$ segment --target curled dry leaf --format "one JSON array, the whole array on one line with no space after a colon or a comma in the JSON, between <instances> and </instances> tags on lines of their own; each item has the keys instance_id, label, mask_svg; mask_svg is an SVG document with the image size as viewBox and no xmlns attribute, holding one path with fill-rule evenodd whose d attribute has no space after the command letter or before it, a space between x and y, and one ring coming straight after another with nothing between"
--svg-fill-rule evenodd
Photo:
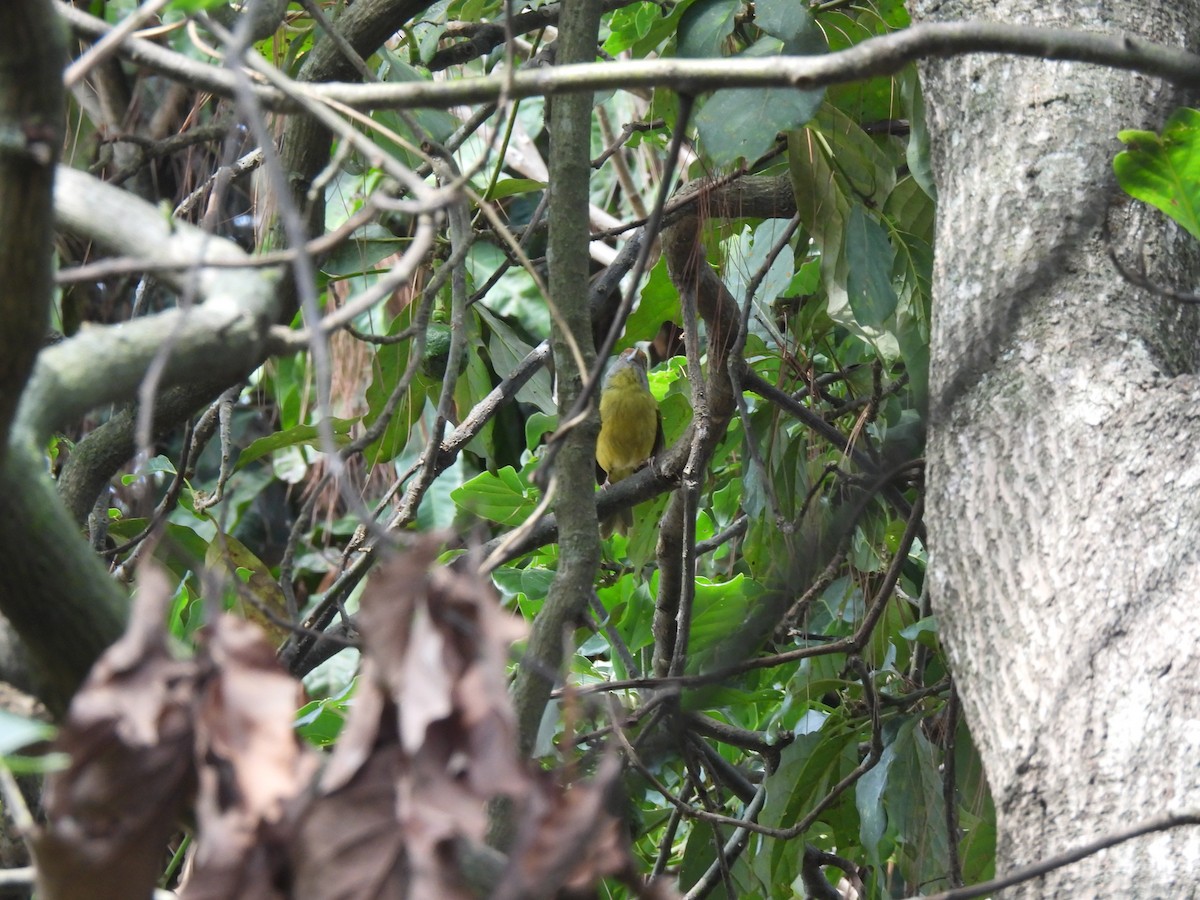
<instances>
[{"instance_id":1,"label":"curled dry leaf","mask_svg":"<svg viewBox=\"0 0 1200 900\"><path fill-rule=\"evenodd\" d=\"M266 898L284 896L278 891L287 856L289 814L309 785L318 765L316 753L301 743L294 729L295 711L303 701L299 684L277 663L274 651L257 626L230 615L222 616L208 634L200 664L208 658L196 715L196 757L199 785L197 808L198 839L193 874L182 895L188 900L245 897Z\"/></svg>"},{"instance_id":2,"label":"curled dry leaf","mask_svg":"<svg viewBox=\"0 0 1200 900\"><path fill-rule=\"evenodd\" d=\"M493 586L474 571L455 571L435 563L440 543L432 536L376 574L364 594L360 618L366 656L374 659L387 692L399 707L401 741L407 753L413 753L425 742L425 731L434 722L453 720L463 728L463 736L475 751L471 758L498 753L500 758L488 761L492 770L479 786L501 792L521 789L524 781L512 749L516 722L506 688L505 665L511 643L524 636L524 624L501 609Z\"/></svg>"},{"instance_id":3,"label":"curled dry leaf","mask_svg":"<svg viewBox=\"0 0 1200 900\"><path fill-rule=\"evenodd\" d=\"M171 591L165 575L151 563L139 569L138 588L126 633L99 659L72 703L56 747L70 756L69 768L48 776L45 794L46 823L32 839L38 870L38 894L56 900L116 900L149 896L161 870L164 848L193 787L191 706L196 671L193 663L174 659L168 649L163 622Z\"/></svg>"},{"instance_id":4,"label":"curled dry leaf","mask_svg":"<svg viewBox=\"0 0 1200 900\"><path fill-rule=\"evenodd\" d=\"M454 572L436 564L440 539L427 537L413 550L375 572L363 597L360 619L365 659L353 710L321 782L322 796L310 807L293 851L297 899L406 897L424 900L475 897L463 880L457 854L463 846L482 839L486 826L485 804L496 795L521 796L529 787L529 777L516 756L515 722L505 685L505 664L510 643L524 633L521 625L501 610L492 585L473 573Z\"/></svg>"},{"instance_id":5,"label":"curled dry leaf","mask_svg":"<svg viewBox=\"0 0 1200 900\"><path fill-rule=\"evenodd\" d=\"M640 883L629 848L628 835L624 823L607 809L606 796L616 783L621 767L618 757L610 756L603 760L593 780L563 789L548 778L539 779L539 789L531 794L523 814L516 845L511 853L505 877L492 895L492 900L534 900L554 897L561 891L573 892L593 886L602 878L614 876Z\"/></svg>"}]
</instances>

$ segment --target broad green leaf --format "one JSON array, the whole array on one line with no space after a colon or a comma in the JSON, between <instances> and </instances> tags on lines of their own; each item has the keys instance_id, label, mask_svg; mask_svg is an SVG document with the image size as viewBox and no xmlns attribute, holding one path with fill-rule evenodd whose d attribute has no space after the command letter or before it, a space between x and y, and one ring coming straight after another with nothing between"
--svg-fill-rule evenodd
<instances>
[{"instance_id":1,"label":"broad green leaf","mask_svg":"<svg viewBox=\"0 0 1200 900\"><path fill-rule=\"evenodd\" d=\"M312 701L303 706L297 711L294 726L298 734L312 745L323 748L334 744L340 734L351 705L357 681L355 677L347 687L336 696Z\"/></svg>"},{"instance_id":2,"label":"broad green leaf","mask_svg":"<svg viewBox=\"0 0 1200 900\"><path fill-rule=\"evenodd\" d=\"M247 465L277 450L287 447L299 445L313 446L320 441L320 431L318 425L301 425L293 428L280 431L254 441L240 452L235 467L235 471L242 469ZM349 433L356 420L335 418L330 421L332 431L336 438L341 438L339 445L347 442Z\"/></svg>"},{"instance_id":3,"label":"broad green leaf","mask_svg":"<svg viewBox=\"0 0 1200 900\"><path fill-rule=\"evenodd\" d=\"M855 799L860 818L860 839L870 864L877 865L881 862L880 845L887 827L887 815L884 808L883 795L888 786L888 777L896 756L896 743L898 736L894 727L885 727L885 746L881 757L875 766L862 775L855 785ZM908 718L900 727L900 731L911 729L917 720Z\"/></svg>"},{"instance_id":4,"label":"broad green leaf","mask_svg":"<svg viewBox=\"0 0 1200 900\"><path fill-rule=\"evenodd\" d=\"M882 326L895 312L898 297L891 279L894 251L882 226L867 214L864 205L856 203L851 210L846 229L846 254L848 266L847 288L850 305L856 319L861 325L877 328Z\"/></svg>"},{"instance_id":5,"label":"broad green leaf","mask_svg":"<svg viewBox=\"0 0 1200 900\"><path fill-rule=\"evenodd\" d=\"M638 305L626 321L625 332L614 349L618 352L639 341L653 340L664 322L680 323L682 318L678 294L669 277L665 256L660 256L639 296Z\"/></svg>"},{"instance_id":6,"label":"broad green leaf","mask_svg":"<svg viewBox=\"0 0 1200 900\"><path fill-rule=\"evenodd\" d=\"M820 267L826 291L832 293L840 285L844 291L846 272L843 248L845 237L845 225L850 213L849 188L843 176L834 167L828 142L813 126L789 134L789 171L801 224L811 236L820 256Z\"/></svg>"},{"instance_id":7,"label":"broad green leaf","mask_svg":"<svg viewBox=\"0 0 1200 900\"><path fill-rule=\"evenodd\" d=\"M896 171L902 161L897 153L890 152L873 137L865 132L859 122L831 103L825 103L810 124L821 136L826 151L832 164L845 180L844 184L850 201L866 201L875 208L881 206L892 191L896 183Z\"/></svg>"},{"instance_id":8,"label":"broad green leaf","mask_svg":"<svg viewBox=\"0 0 1200 900\"><path fill-rule=\"evenodd\" d=\"M657 546L659 531L659 524L665 511L669 496L664 494L637 505L633 510L634 524L628 536L625 552L625 556L630 567L637 571L643 566L654 560Z\"/></svg>"},{"instance_id":9,"label":"broad green leaf","mask_svg":"<svg viewBox=\"0 0 1200 900\"><path fill-rule=\"evenodd\" d=\"M617 620L618 631L623 637L630 652L636 652L653 644L652 622L654 611L654 602L650 590L640 572L630 570L613 585L598 589L597 593L609 614ZM614 665L618 661L614 655Z\"/></svg>"},{"instance_id":10,"label":"broad green leaf","mask_svg":"<svg viewBox=\"0 0 1200 900\"><path fill-rule=\"evenodd\" d=\"M938 755L920 727L918 717L909 717L904 722L892 746L894 759L884 798L884 802L895 842L900 850L894 855L907 881L912 884L926 884L945 875L948 864L948 841Z\"/></svg>"},{"instance_id":11,"label":"broad green leaf","mask_svg":"<svg viewBox=\"0 0 1200 900\"><path fill-rule=\"evenodd\" d=\"M226 5L227 0L171 0L167 8L170 11L182 13L186 15L192 15L199 12L220 7Z\"/></svg>"},{"instance_id":12,"label":"broad green leaf","mask_svg":"<svg viewBox=\"0 0 1200 900\"><path fill-rule=\"evenodd\" d=\"M817 30L815 21L808 9L799 6L792 0L756 0L754 7L755 24L765 32L785 42L794 41L810 28Z\"/></svg>"},{"instance_id":13,"label":"broad green leaf","mask_svg":"<svg viewBox=\"0 0 1200 900\"><path fill-rule=\"evenodd\" d=\"M760 819L763 824L774 827L791 825L801 818L839 781L854 768L858 761L857 747L861 732L848 726L839 715L830 715L820 730L801 736L781 751L779 767L766 778L767 798ZM779 871L786 866L786 857L795 852L791 843L776 841L758 862L760 876L775 884ZM841 802L847 802L849 791Z\"/></svg>"},{"instance_id":14,"label":"broad green leaf","mask_svg":"<svg viewBox=\"0 0 1200 900\"><path fill-rule=\"evenodd\" d=\"M55 733L55 728L45 722L20 716L6 710L0 710L0 756L6 757L31 744L50 739Z\"/></svg>"},{"instance_id":15,"label":"broad green leaf","mask_svg":"<svg viewBox=\"0 0 1200 900\"><path fill-rule=\"evenodd\" d=\"M1149 131L1124 130L1118 133L1118 138L1130 148L1118 153L1112 165L1122 188L1132 196L1158 208L1184 227L1196 238L1200 238L1200 111L1181 107L1166 121L1161 136Z\"/></svg>"},{"instance_id":16,"label":"broad green leaf","mask_svg":"<svg viewBox=\"0 0 1200 900\"><path fill-rule=\"evenodd\" d=\"M614 56L630 48L650 35L652 27L662 18L659 4L650 2L632 4L614 11L609 19L609 34L604 44L605 51Z\"/></svg>"},{"instance_id":17,"label":"broad green leaf","mask_svg":"<svg viewBox=\"0 0 1200 900\"><path fill-rule=\"evenodd\" d=\"M904 112L909 122L910 131L906 151L906 160L910 173L925 193L931 198L936 199L936 188L932 172L930 141L920 83L915 66L908 66L899 77Z\"/></svg>"},{"instance_id":18,"label":"broad green leaf","mask_svg":"<svg viewBox=\"0 0 1200 900\"><path fill-rule=\"evenodd\" d=\"M499 180L488 192L485 199L490 200L495 200L526 193L536 192L545 189L546 184L536 180L520 178L508 178Z\"/></svg>"},{"instance_id":19,"label":"broad green leaf","mask_svg":"<svg viewBox=\"0 0 1200 900\"><path fill-rule=\"evenodd\" d=\"M451 496L456 504L467 512L504 525L516 525L523 521L533 509L536 504L532 488L527 487L513 467L507 465L496 473L484 472L452 491Z\"/></svg>"},{"instance_id":20,"label":"broad green leaf","mask_svg":"<svg viewBox=\"0 0 1200 900\"><path fill-rule=\"evenodd\" d=\"M910 640L914 640L924 633L936 634L938 631L938 621L936 616L929 616L920 619L912 624L904 628L900 631L900 635Z\"/></svg>"},{"instance_id":21,"label":"broad green leaf","mask_svg":"<svg viewBox=\"0 0 1200 900\"><path fill-rule=\"evenodd\" d=\"M394 458L403 451L414 423L422 416L428 396L436 397L439 385L426 377L417 369L380 438L366 449L365 456L371 464L386 462ZM372 367L372 379L366 390L367 411L362 420L364 427L370 428L380 417L407 369L411 340L379 346ZM411 323L412 307L408 306L397 316L387 331L388 336L403 333Z\"/></svg>"},{"instance_id":22,"label":"broad green leaf","mask_svg":"<svg viewBox=\"0 0 1200 900\"><path fill-rule=\"evenodd\" d=\"M488 353L497 375L507 377L532 350L534 346L521 337L516 330L503 319L482 305L476 305L477 310L486 330L491 332L486 338ZM549 373L543 368L535 372L517 394L519 400L535 405L540 411L548 415L557 414L557 405L553 398Z\"/></svg>"},{"instance_id":23,"label":"broad green leaf","mask_svg":"<svg viewBox=\"0 0 1200 900\"><path fill-rule=\"evenodd\" d=\"M683 14L679 22L677 34L677 55L681 57L706 58L721 56L724 42L732 34L737 14L742 6L742 0L697 0Z\"/></svg>"},{"instance_id":24,"label":"broad green leaf","mask_svg":"<svg viewBox=\"0 0 1200 900\"><path fill-rule=\"evenodd\" d=\"M135 473L123 475L121 479L123 484L128 485L147 475L156 474L163 474L176 475L176 469L174 463L167 457L160 454L147 460L144 466Z\"/></svg>"},{"instance_id":25,"label":"broad green leaf","mask_svg":"<svg viewBox=\"0 0 1200 900\"><path fill-rule=\"evenodd\" d=\"M279 643L291 635L291 631L279 623L289 621L286 599L277 580L266 565L240 541L231 535L220 535L209 545L204 564L224 576L236 575L243 584L235 592L237 599L234 607L245 618L260 625L273 643Z\"/></svg>"},{"instance_id":26,"label":"broad green leaf","mask_svg":"<svg viewBox=\"0 0 1200 900\"><path fill-rule=\"evenodd\" d=\"M716 859L716 851L712 831L704 828L692 828L689 833L678 875L680 884L693 884L700 879Z\"/></svg>"},{"instance_id":27,"label":"broad green leaf","mask_svg":"<svg viewBox=\"0 0 1200 900\"><path fill-rule=\"evenodd\" d=\"M717 166L727 166L741 158L753 160L771 149L779 133L795 129L811 119L820 107L824 96L824 89L800 90L793 88L755 88L719 91L707 101L696 116L695 121L701 144L710 160ZM778 39L766 38L744 53L745 57L765 57L777 55L782 48Z\"/></svg>"},{"instance_id":28,"label":"broad green leaf","mask_svg":"<svg viewBox=\"0 0 1200 900\"><path fill-rule=\"evenodd\" d=\"M346 279L374 272L378 269L381 263L403 251L405 243L376 224L372 223L355 232L353 239L340 244L321 265L321 272L333 279ZM358 211L359 204L342 203L343 209L338 210L336 204L327 202L327 227L339 227L346 218ZM352 282L353 289L359 290L367 285Z\"/></svg>"},{"instance_id":29,"label":"broad green leaf","mask_svg":"<svg viewBox=\"0 0 1200 900\"><path fill-rule=\"evenodd\" d=\"M205 557L208 541L189 526L170 521L165 525L165 534L155 551L155 558L169 569L176 578L182 579L190 572L196 570ZM108 530L110 536L119 543L130 540L147 528L148 520L144 518L126 518L109 523ZM186 513L181 514L191 519L191 526L202 526L207 524L196 520Z\"/></svg>"},{"instance_id":30,"label":"broad green leaf","mask_svg":"<svg viewBox=\"0 0 1200 900\"><path fill-rule=\"evenodd\" d=\"M404 136L412 136L418 145L424 140L431 139L439 143L444 142L453 134L460 122L445 109L409 109L405 118L397 116L393 121L399 123L397 130ZM384 81L396 83L407 83L429 81L431 76L410 66L385 46L377 50L385 63L378 69ZM409 121L418 127L415 135L409 128ZM386 146L388 141L375 137L376 141Z\"/></svg>"}]
</instances>

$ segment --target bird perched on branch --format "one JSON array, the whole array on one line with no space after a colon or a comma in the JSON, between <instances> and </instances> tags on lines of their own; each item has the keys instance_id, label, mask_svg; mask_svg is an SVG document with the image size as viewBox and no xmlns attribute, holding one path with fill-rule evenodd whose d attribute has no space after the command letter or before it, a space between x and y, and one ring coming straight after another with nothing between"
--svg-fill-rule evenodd
<instances>
[{"instance_id":1,"label":"bird perched on branch","mask_svg":"<svg viewBox=\"0 0 1200 900\"><path fill-rule=\"evenodd\" d=\"M597 440L596 461L606 474L605 484L619 482L633 473L662 448L663 441L660 409L649 387L648 377L649 357L644 350L632 346L619 354L612 363L606 375L600 394L600 411L601 429ZM607 537L614 532L625 535L632 524L632 510L627 508L606 519L601 526L602 536Z\"/></svg>"}]
</instances>

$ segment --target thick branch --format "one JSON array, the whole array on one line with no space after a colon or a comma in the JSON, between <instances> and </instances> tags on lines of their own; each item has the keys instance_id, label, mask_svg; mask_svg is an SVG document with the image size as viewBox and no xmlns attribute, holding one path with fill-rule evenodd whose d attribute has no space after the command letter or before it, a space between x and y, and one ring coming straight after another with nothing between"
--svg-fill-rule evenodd
<instances>
[{"instance_id":1,"label":"thick branch","mask_svg":"<svg viewBox=\"0 0 1200 900\"><path fill-rule=\"evenodd\" d=\"M101 652L122 633L127 601L81 536L56 496L40 455L27 446L12 445L0 467L0 493L5 508L0 518L0 545L6 548L5 564L0 567L0 610L18 633L46 681L38 685L40 697L54 713L62 713L75 690Z\"/></svg>"},{"instance_id":2,"label":"thick branch","mask_svg":"<svg viewBox=\"0 0 1200 900\"><path fill-rule=\"evenodd\" d=\"M204 301L189 308L179 308L117 326L89 328L41 353L21 406L18 421L33 439L41 440L59 424L70 421L103 403L127 400L134 397L149 365L161 351L167 355L160 383L162 387L189 382L203 372L205 379L223 378L231 385L260 363L268 327L277 318L273 274L209 267L178 274L173 286ZM137 253L157 262L183 262L205 258L246 259L245 254L231 242L207 234L194 227L168 221L157 209L122 190L108 186L79 171L60 169L54 207L62 225L121 253Z\"/></svg>"},{"instance_id":3,"label":"thick branch","mask_svg":"<svg viewBox=\"0 0 1200 900\"><path fill-rule=\"evenodd\" d=\"M560 528L559 568L544 605L533 625L524 658L513 687L513 702L517 714L520 749L525 756L532 752L538 728L562 661L564 634L582 615L592 594L600 552L594 488L594 465L598 418L594 408L564 436L553 474L557 487L555 506ZM588 285L588 219L592 96L578 95L555 101L550 116L550 223L548 251L550 299L559 308L551 340L557 373L560 418L564 423L584 388L585 378L595 359ZM567 61L594 58L599 22L599 0L572 0L562 16L559 58Z\"/></svg>"},{"instance_id":4,"label":"thick branch","mask_svg":"<svg viewBox=\"0 0 1200 900\"><path fill-rule=\"evenodd\" d=\"M895 73L912 61L979 53L1003 54L1094 64L1151 74L1188 87L1200 84L1200 56L1130 36L977 22L923 24L869 40L846 50L819 56L723 59L621 61L557 66L522 71L512 74L510 98L664 86L693 95L719 89L790 86L810 89ZM494 76L443 81L361 85L346 84L314 86L313 93L360 109L440 107L495 101L510 83L508 73ZM184 82L222 96L232 96L235 81L233 73L205 65L144 40L128 38L119 51L130 60ZM105 23L63 3L57 8L77 33L98 38L110 28ZM262 86L255 88L263 105L273 110L295 110L295 102L277 90Z\"/></svg>"},{"instance_id":5,"label":"thick branch","mask_svg":"<svg viewBox=\"0 0 1200 900\"><path fill-rule=\"evenodd\" d=\"M65 52L51 10L38 0L21 0L8 5L0 45L0 165L0 329L0 458L22 389L45 337L53 287L50 258L53 229L48 200L52 190L54 163L61 145L63 93L60 74Z\"/></svg>"}]
</instances>

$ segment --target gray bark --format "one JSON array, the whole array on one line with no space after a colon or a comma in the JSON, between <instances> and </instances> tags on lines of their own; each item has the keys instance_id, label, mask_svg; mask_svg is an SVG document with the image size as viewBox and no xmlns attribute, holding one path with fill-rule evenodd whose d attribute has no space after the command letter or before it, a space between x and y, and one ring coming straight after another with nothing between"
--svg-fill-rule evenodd
<instances>
[{"instance_id":1,"label":"gray bark","mask_svg":"<svg viewBox=\"0 0 1200 900\"><path fill-rule=\"evenodd\" d=\"M1107 217L1123 259L1144 259L1151 279L1185 291L1197 287L1195 241L1160 216L1120 197L1110 167L1121 128L1160 128L1165 117L1187 99L1158 79L1082 65L973 56L930 63L922 71L933 141L940 210L935 265L929 448L931 586L966 711L996 800L999 831L997 873L1006 872L1159 813L1200 809L1200 542L1200 465L1195 446L1200 417L1196 311L1124 284L1107 259L1101 229ZM1011 891L1006 896L1193 897L1200 864L1200 829L1184 828L1137 840ZM915 3L917 19L982 19L1138 34L1170 45L1195 48L1200 37L1200 2L1128 3L924 2Z\"/></svg>"}]
</instances>

